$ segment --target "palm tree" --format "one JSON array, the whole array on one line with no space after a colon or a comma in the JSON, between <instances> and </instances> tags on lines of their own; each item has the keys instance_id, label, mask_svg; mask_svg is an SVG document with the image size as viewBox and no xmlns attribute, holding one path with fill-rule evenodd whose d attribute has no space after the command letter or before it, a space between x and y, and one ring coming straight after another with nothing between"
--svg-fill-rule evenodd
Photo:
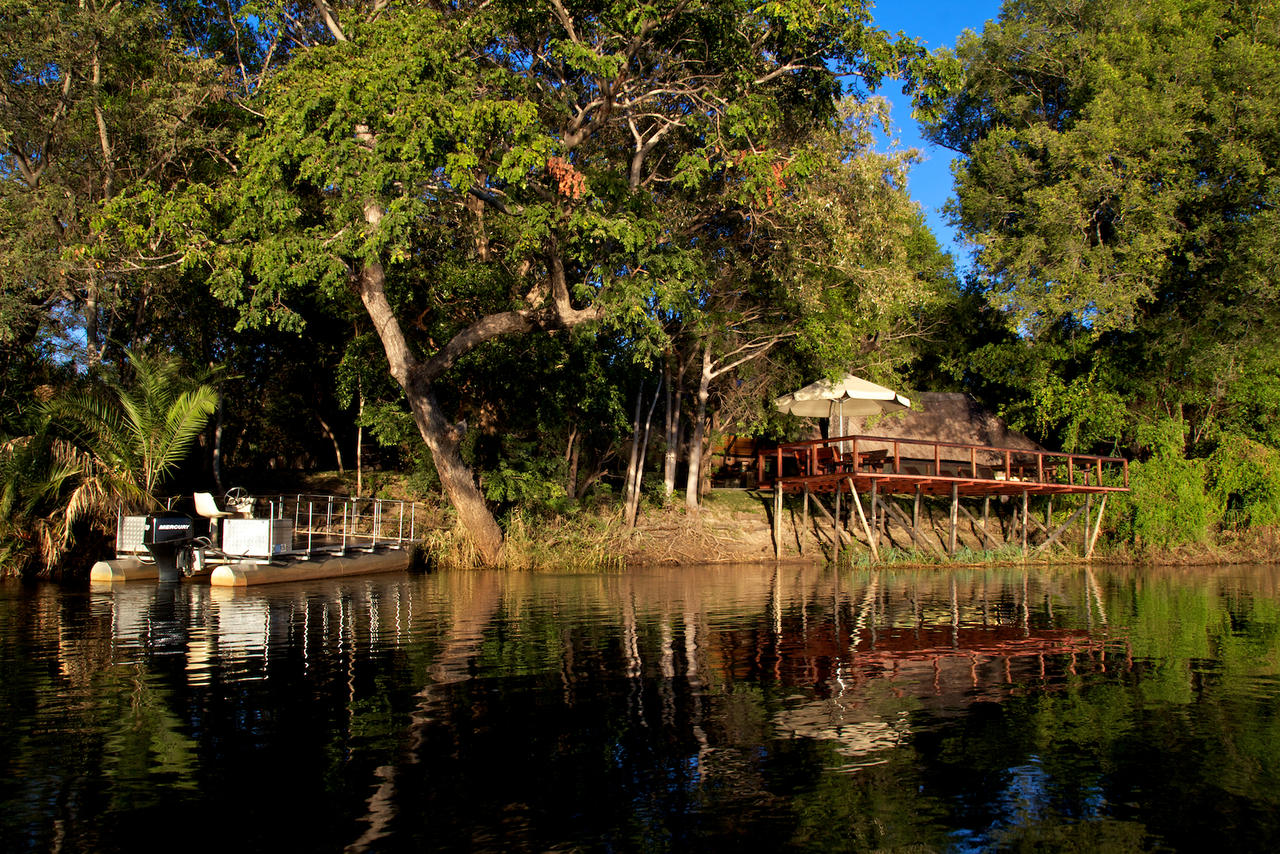
<instances>
[{"instance_id":1,"label":"palm tree","mask_svg":"<svg viewBox=\"0 0 1280 854\"><path fill-rule=\"evenodd\" d=\"M133 372L132 383L106 382L102 388L64 393L44 404L45 423L34 434L0 444L0 535L5 545L0 550L0 572L27 569L40 562L49 570L69 551L77 524L84 523L106 534L110 531L117 509L136 510L158 507L155 492L182 461L216 407L217 395L210 372L193 378L175 358L150 358L128 352Z\"/></svg>"},{"instance_id":2,"label":"palm tree","mask_svg":"<svg viewBox=\"0 0 1280 854\"><path fill-rule=\"evenodd\" d=\"M170 357L150 358L126 351L134 374L131 384L108 382L104 394L98 391L72 393L53 399L46 409L51 419L69 432L74 443L92 456L99 470L90 474L99 481L102 493L133 509L158 507L155 491L182 461L216 408L217 394L209 375L191 377L180 362Z\"/></svg>"}]
</instances>

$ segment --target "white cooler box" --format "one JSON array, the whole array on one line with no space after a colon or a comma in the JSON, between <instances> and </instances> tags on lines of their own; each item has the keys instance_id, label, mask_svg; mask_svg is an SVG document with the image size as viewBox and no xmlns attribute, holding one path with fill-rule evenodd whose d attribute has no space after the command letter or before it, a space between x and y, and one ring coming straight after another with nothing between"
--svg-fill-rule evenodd
<instances>
[{"instance_id":1,"label":"white cooler box","mask_svg":"<svg viewBox=\"0 0 1280 854\"><path fill-rule=\"evenodd\" d=\"M273 556L292 553L294 526L292 520L278 519L259 519L225 518L221 520L222 530L222 552L232 556L268 558Z\"/></svg>"}]
</instances>

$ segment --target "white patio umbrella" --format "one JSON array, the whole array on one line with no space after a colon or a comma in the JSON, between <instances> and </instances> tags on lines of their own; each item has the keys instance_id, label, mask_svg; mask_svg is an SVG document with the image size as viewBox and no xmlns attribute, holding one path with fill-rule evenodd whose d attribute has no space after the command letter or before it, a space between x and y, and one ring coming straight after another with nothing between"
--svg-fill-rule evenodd
<instances>
[{"instance_id":1,"label":"white patio umbrella","mask_svg":"<svg viewBox=\"0 0 1280 854\"><path fill-rule=\"evenodd\" d=\"M820 380L774 400L775 407L784 413L802 417L825 417L831 419L828 436L842 435L844 418L872 415L910 408L910 400L892 390L853 375L848 375L836 381Z\"/></svg>"}]
</instances>

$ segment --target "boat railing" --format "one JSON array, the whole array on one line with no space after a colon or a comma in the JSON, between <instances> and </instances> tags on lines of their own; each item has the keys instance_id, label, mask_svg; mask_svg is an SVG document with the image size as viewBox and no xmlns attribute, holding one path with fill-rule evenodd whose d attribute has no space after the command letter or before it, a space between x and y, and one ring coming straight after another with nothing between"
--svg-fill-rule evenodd
<instances>
[{"instance_id":1,"label":"boat railing","mask_svg":"<svg viewBox=\"0 0 1280 854\"><path fill-rule=\"evenodd\" d=\"M417 541L423 532L424 506L416 502L394 499L297 493L258 498L267 505L269 518L292 521L295 551L305 553L356 550L370 551L379 548L402 548Z\"/></svg>"},{"instance_id":2,"label":"boat railing","mask_svg":"<svg viewBox=\"0 0 1280 854\"><path fill-rule=\"evenodd\" d=\"M426 532L427 513L423 504L403 500L318 494L296 493L251 497L221 524L252 524L250 534L257 534L251 556L268 557L282 555L304 556L404 548L418 541ZM121 507L117 517L116 553L146 557L147 550L143 543L143 528L147 517ZM165 510L173 509L184 496L159 499ZM214 551L226 547L230 556L243 554L217 539Z\"/></svg>"}]
</instances>

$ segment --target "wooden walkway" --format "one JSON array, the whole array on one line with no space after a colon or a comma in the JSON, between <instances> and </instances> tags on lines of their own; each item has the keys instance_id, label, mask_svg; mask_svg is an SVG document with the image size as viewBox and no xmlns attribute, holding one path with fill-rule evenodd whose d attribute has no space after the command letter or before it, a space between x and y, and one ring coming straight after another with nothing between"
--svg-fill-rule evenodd
<instances>
[{"instance_id":1,"label":"wooden walkway","mask_svg":"<svg viewBox=\"0 0 1280 854\"><path fill-rule=\"evenodd\" d=\"M1022 546L1025 554L1031 537L1028 504L1030 496L1085 495L1087 501L1055 531L1043 524L1045 538L1039 549L1051 546L1084 510L1086 555L1092 555L1108 493L1128 491L1128 464L1124 458L920 440L857 435L785 444L756 455L756 477L760 489L773 489L775 557L781 557L781 521L783 494L803 494L806 526L810 502L822 494L835 494L835 517L818 502L815 507L833 522L837 533L832 541L839 545L841 497L849 495L874 556L878 560L876 532L890 516L910 531L913 543L919 542L919 507L921 496L949 496L951 500L949 553L955 553L961 497L984 499L981 523L964 510L985 539L990 496L1018 496L1022 503ZM913 496L915 504L911 520L887 497L897 495ZM1091 498L1099 494L1102 499L1096 520L1091 519ZM869 513L864 508L860 494L869 494Z\"/></svg>"}]
</instances>

